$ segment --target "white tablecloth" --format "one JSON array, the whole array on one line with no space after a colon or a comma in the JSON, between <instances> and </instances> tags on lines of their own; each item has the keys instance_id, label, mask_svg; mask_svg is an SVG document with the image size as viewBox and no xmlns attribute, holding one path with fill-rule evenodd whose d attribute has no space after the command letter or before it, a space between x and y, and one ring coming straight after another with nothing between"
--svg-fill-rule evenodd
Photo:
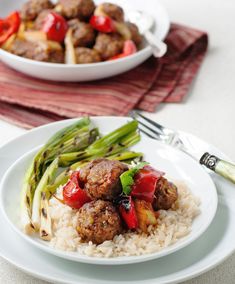
<instances>
[{"instance_id":1,"label":"white tablecloth","mask_svg":"<svg viewBox=\"0 0 235 284\"><path fill-rule=\"evenodd\" d=\"M169 104L161 106L156 113L148 115L163 124L169 127L179 129L190 132L213 144L219 148L235 161L235 146L234 148L235 134L234 126L235 118L235 94L234 89L235 75L235 0L223 0L162 0L169 12L172 21L188 25L207 31L210 37L210 48L208 54L197 78L194 83L188 96L182 104ZM235 283L235 254L221 265L215 269L193 280L185 282L185 284L207 283L210 284L230 284ZM31 284L41 284L46 282L38 280L21 272L0 258L0 283L13 284L18 283ZM0 121L0 144L5 143L9 139L14 137L24 132L24 130Z\"/></svg>"}]
</instances>

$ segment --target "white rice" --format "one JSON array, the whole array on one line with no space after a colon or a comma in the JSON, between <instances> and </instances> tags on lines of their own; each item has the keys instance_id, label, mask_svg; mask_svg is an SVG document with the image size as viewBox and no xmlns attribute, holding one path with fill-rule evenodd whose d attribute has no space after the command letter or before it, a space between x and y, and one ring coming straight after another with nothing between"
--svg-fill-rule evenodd
<instances>
[{"instance_id":1,"label":"white rice","mask_svg":"<svg viewBox=\"0 0 235 284\"><path fill-rule=\"evenodd\" d=\"M158 225L154 228L150 226L148 227L149 235L143 233L129 232L117 236L111 241L106 241L100 245L96 245L91 242L87 243L83 243L76 230L77 218L77 210L74 210L58 201L54 198L51 199L50 204L50 211L52 219L52 227L54 236L50 242L51 246L57 249L67 251L77 251L78 253L90 256L103 257L135 256L157 252L173 244L190 233L193 220L200 212L199 206L200 202L198 198L193 195L184 183L180 182L176 182L179 195L178 200L171 210L160 210L160 216L158 220Z\"/></svg>"}]
</instances>

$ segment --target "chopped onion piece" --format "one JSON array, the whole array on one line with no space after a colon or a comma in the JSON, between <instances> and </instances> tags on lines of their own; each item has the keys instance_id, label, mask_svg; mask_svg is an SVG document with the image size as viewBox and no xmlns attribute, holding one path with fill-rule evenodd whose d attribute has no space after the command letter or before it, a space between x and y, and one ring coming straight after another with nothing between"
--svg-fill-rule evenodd
<instances>
[{"instance_id":1,"label":"chopped onion piece","mask_svg":"<svg viewBox=\"0 0 235 284\"><path fill-rule=\"evenodd\" d=\"M42 41L46 41L47 39L47 37L45 33L41 31L25 31L22 35L24 40L35 42Z\"/></svg>"},{"instance_id":2,"label":"chopped onion piece","mask_svg":"<svg viewBox=\"0 0 235 284\"><path fill-rule=\"evenodd\" d=\"M69 29L66 34L65 41L65 63L68 64L76 64L76 60L75 51L72 39L72 29Z\"/></svg>"},{"instance_id":3,"label":"chopped onion piece","mask_svg":"<svg viewBox=\"0 0 235 284\"><path fill-rule=\"evenodd\" d=\"M10 51L11 49L11 47L16 37L16 33L14 34L12 34L4 43L1 47L3 49L7 51Z\"/></svg>"}]
</instances>

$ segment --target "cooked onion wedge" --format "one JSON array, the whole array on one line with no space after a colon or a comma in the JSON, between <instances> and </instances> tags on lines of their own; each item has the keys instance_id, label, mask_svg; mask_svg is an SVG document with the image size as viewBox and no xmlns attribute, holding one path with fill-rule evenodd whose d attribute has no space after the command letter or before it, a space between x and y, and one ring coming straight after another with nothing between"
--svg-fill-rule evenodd
<instances>
[{"instance_id":1,"label":"cooked onion wedge","mask_svg":"<svg viewBox=\"0 0 235 284\"><path fill-rule=\"evenodd\" d=\"M109 16L104 12L103 7L103 5L101 4L102 5L98 5L95 10L94 13L95 16Z\"/></svg>"},{"instance_id":2,"label":"cooked onion wedge","mask_svg":"<svg viewBox=\"0 0 235 284\"><path fill-rule=\"evenodd\" d=\"M22 39L23 39L24 35L23 35L26 29L26 24L23 22L21 22L20 26L17 33L17 38Z\"/></svg>"},{"instance_id":3,"label":"cooked onion wedge","mask_svg":"<svg viewBox=\"0 0 235 284\"><path fill-rule=\"evenodd\" d=\"M72 30L71 28L67 31L65 39L65 63L68 64L76 64L76 61L75 50L72 39Z\"/></svg>"},{"instance_id":4,"label":"cooked onion wedge","mask_svg":"<svg viewBox=\"0 0 235 284\"><path fill-rule=\"evenodd\" d=\"M23 40L24 39L28 41L35 42L42 41L46 41L47 39L47 37L45 33L41 31L26 31L22 33Z\"/></svg>"},{"instance_id":5,"label":"cooked onion wedge","mask_svg":"<svg viewBox=\"0 0 235 284\"><path fill-rule=\"evenodd\" d=\"M3 45L2 44L1 48L7 51L10 51L11 49L11 47L16 37L16 34L12 34L7 40L8 41L5 41Z\"/></svg>"},{"instance_id":6,"label":"cooked onion wedge","mask_svg":"<svg viewBox=\"0 0 235 284\"><path fill-rule=\"evenodd\" d=\"M60 14L62 12L62 8L63 9L61 4L57 4L54 9L54 11Z\"/></svg>"},{"instance_id":7,"label":"cooked onion wedge","mask_svg":"<svg viewBox=\"0 0 235 284\"><path fill-rule=\"evenodd\" d=\"M129 29L126 25L125 23L121 22L114 21L114 24L118 33L126 40L130 40L132 37L132 35Z\"/></svg>"}]
</instances>

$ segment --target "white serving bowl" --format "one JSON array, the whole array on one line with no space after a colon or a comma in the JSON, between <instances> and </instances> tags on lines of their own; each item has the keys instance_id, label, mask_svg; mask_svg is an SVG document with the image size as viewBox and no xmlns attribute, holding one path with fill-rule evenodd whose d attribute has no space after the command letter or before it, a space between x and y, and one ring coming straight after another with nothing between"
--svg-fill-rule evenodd
<instances>
[{"instance_id":1,"label":"white serving bowl","mask_svg":"<svg viewBox=\"0 0 235 284\"><path fill-rule=\"evenodd\" d=\"M103 62L99 63L70 65L71 64L62 64L48 63L31 60L20 57L0 49L0 60L14 69L31 76L38 78L56 81L77 82L96 80L106 78L126 72L139 65L149 58L152 54L151 47L145 43L143 48L135 54L119 60ZM159 39L163 40L168 32L170 24L167 12L163 6L156 0L148 0L148 5L144 5L143 0L111 0L110 2L117 3L123 7L146 11L150 14L153 15L156 21L156 27L154 32ZM20 8L25 0L0 0L0 16L3 17L9 14L10 12ZM95 0L96 3L106 2L104 0Z\"/></svg>"}]
</instances>

